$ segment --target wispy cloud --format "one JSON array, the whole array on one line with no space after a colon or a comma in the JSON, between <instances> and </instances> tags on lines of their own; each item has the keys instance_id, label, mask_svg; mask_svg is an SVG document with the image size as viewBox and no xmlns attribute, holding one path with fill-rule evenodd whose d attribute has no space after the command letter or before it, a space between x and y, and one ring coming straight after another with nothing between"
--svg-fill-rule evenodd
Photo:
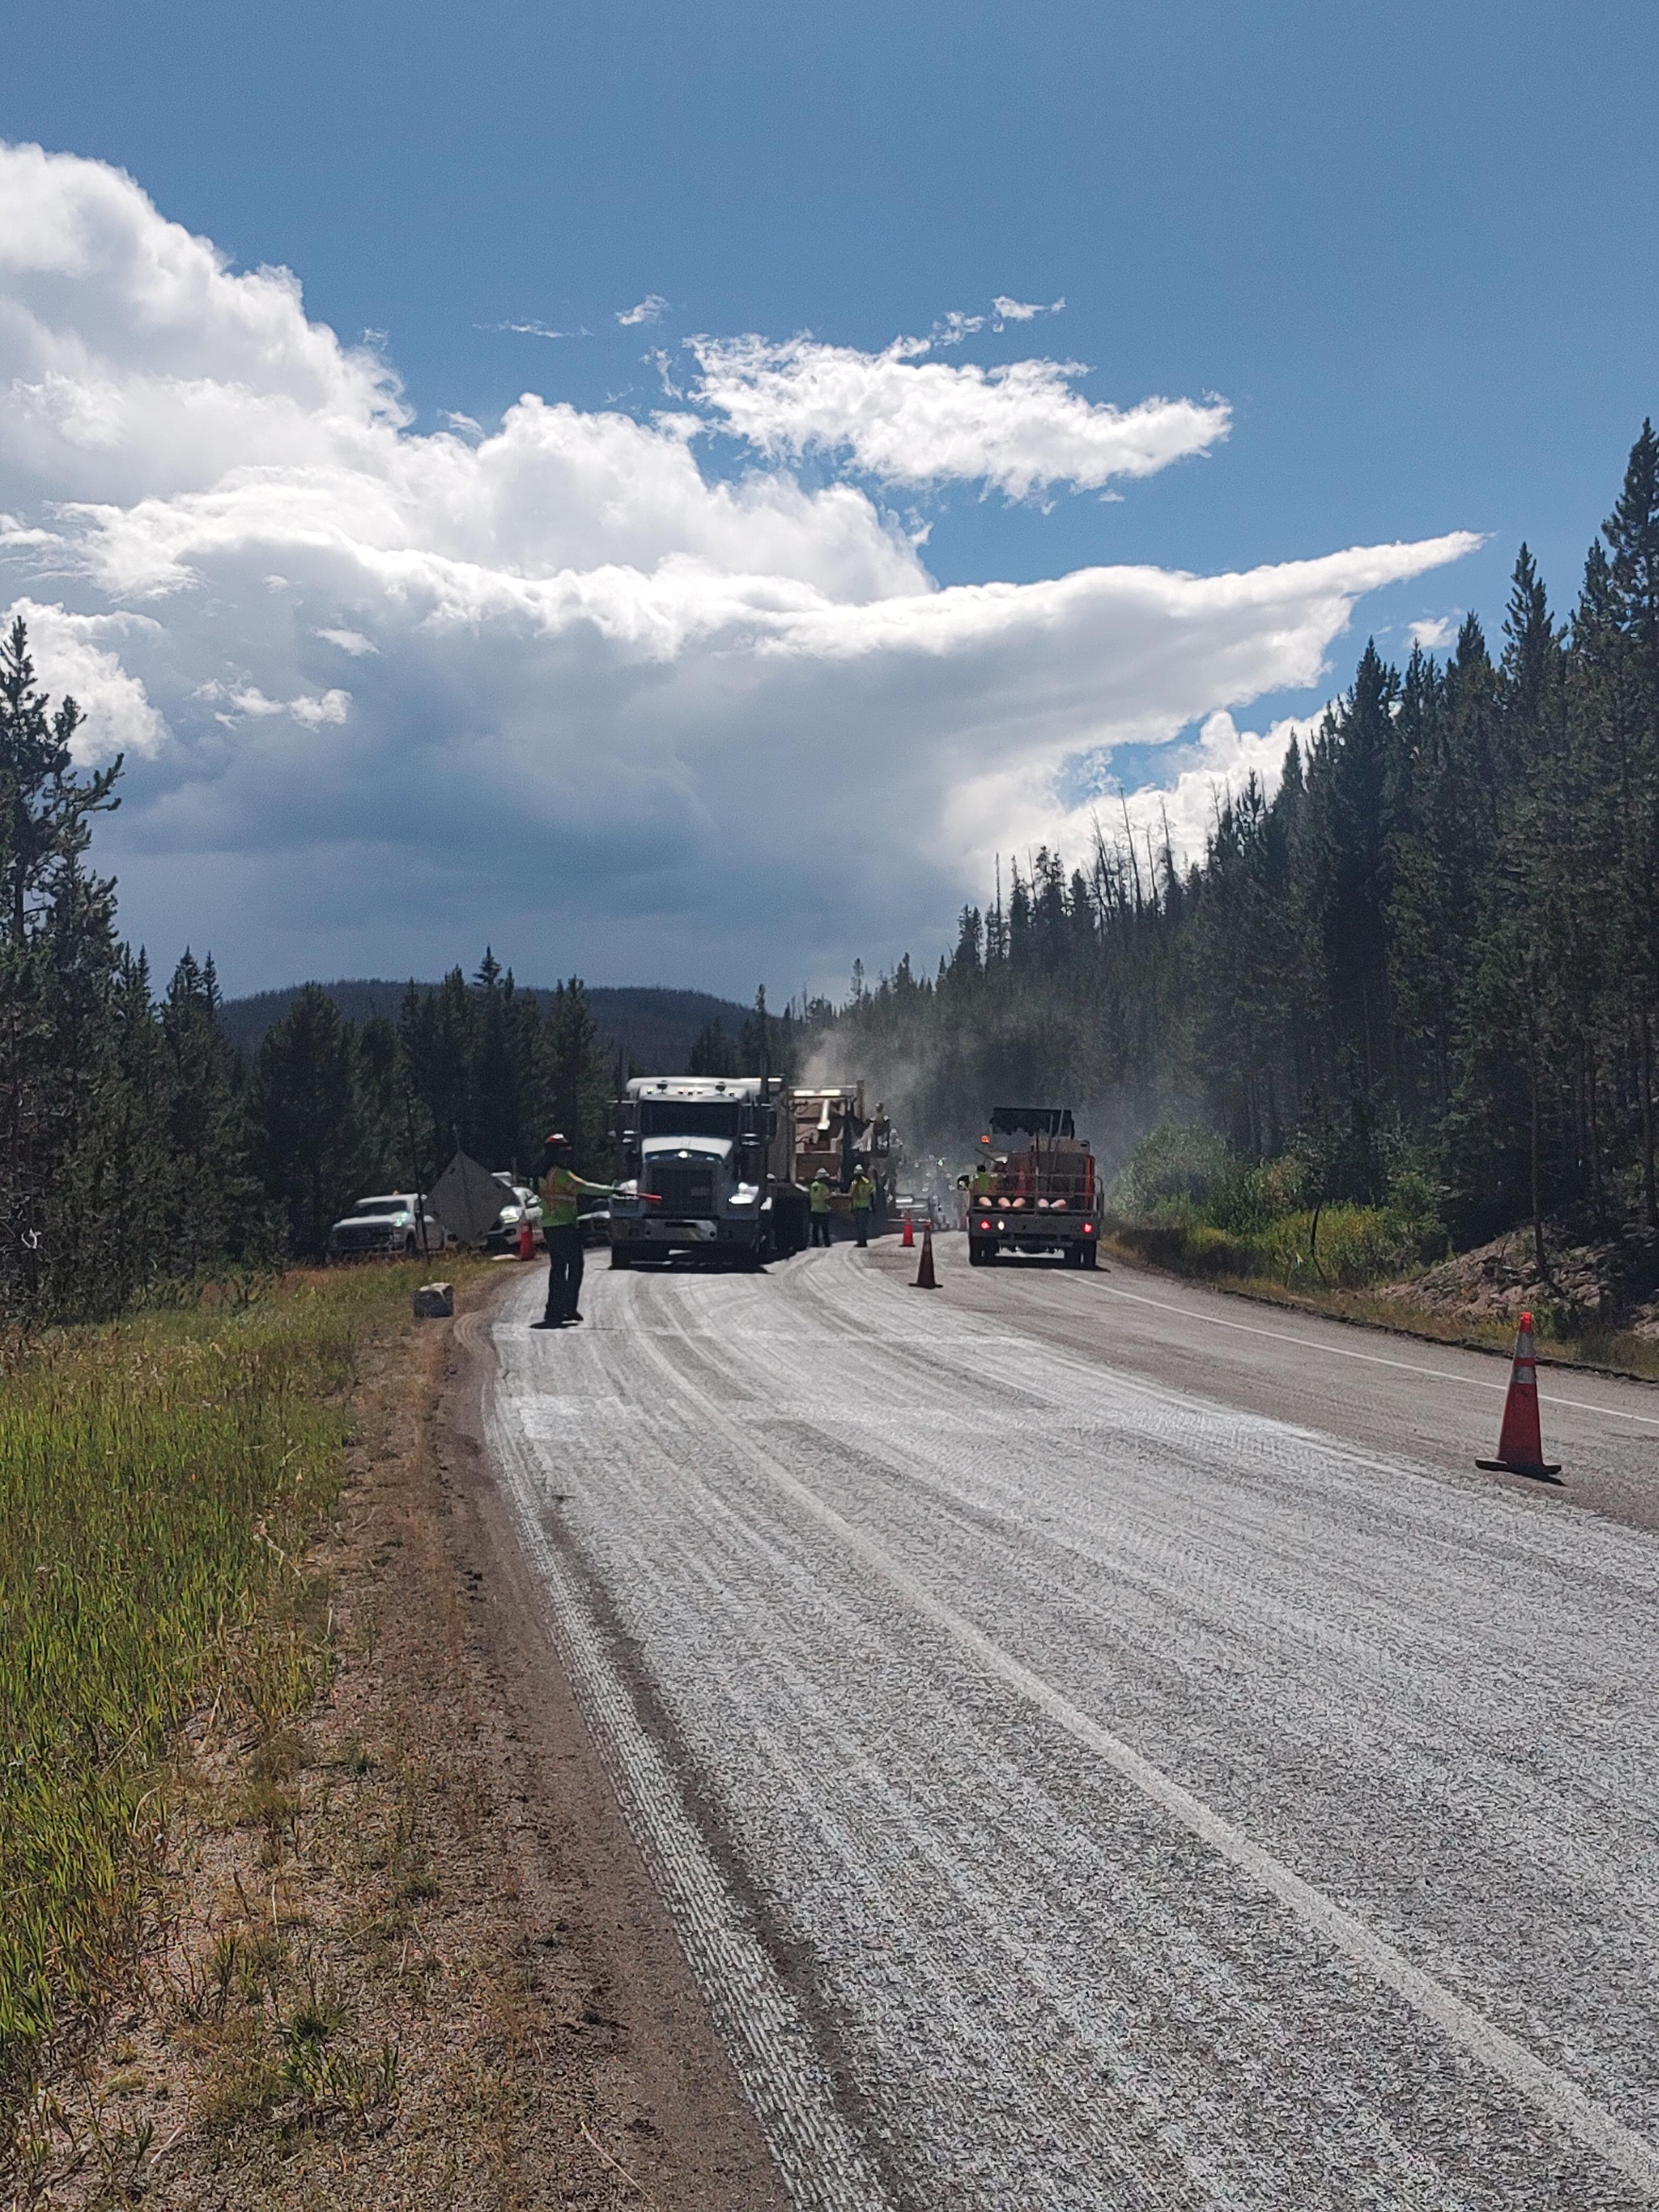
<instances>
[{"instance_id":1,"label":"wispy cloud","mask_svg":"<svg viewBox=\"0 0 1659 2212\"><path fill-rule=\"evenodd\" d=\"M534 319L523 320L512 320L473 325L478 330L490 332L528 336L550 340L589 337L592 334L584 327L561 331Z\"/></svg>"},{"instance_id":2,"label":"wispy cloud","mask_svg":"<svg viewBox=\"0 0 1659 2212\"><path fill-rule=\"evenodd\" d=\"M260 720L283 716L311 727L346 723L351 702L350 692L333 687L319 694L301 694L288 700L270 698L255 684L245 682L233 686L214 678L198 685L191 696L209 704L221 702L214 720L228 727L245 718ZM364 640L369 652L378 650Z\"/></svg>"},{"instance_id":3,"label":"wispy cloud","mask_svg":"<svg viewBox=\"0 0 1659 2212\"><path fill-rule=\"evenodd\" d=\"M1005 295L999 295L993 301L994 327L1000 329L1008 323L1027 323L1040 316L1055 314L1064 311L1066 303L1063 295L1048 305L1024 302Z\"/></svg>"},{"instance_id":4,"label":"wispy cloud","mask_svg":"<svg viewBox=\"0 0 1659 2212\"><path fill-rule=\"evenodd\" d=\"M1185 456L1203 453L1228 434L1230 411L1225 401L1152 398L1127 410L1085 400L1070 387L1085 372L1081 365L1038 358L990 368L925 360L929 342L902 338L878 355L822 343L807 335L779 345L753 336L732 340L689 340L702 374L690 398L722 418L722 426L771 457L843 450L856 469L892 484L921 485L977 479L1020 500L1065 485L1099 490L1114 478L1146 476Z\"/></svg>"},{"instance_id":5,"label":"wispy cloud","mask_svg":"<svg viewBox=\"0 0 1659 2212\"><path fill-rule=\"evenodd\" d=\"M349 629L323 628L315 632L318 637L354 657L377 654L380 648L360 631Z\"/></svg>"},{"instance_id":6,"label":"wispy cloud","mask_svg":"<svg viewBox=\"0 0 1659 2212\"><path fill-rule=\"evenodd\" d=\"M1407 627L1414 644L1426 652L1442 649L1454 641L1461 617L1461 610L1449 615L1411 622Z\"/></svg>"},{"instance_id":7,"label":"wispy cloud","mask_svg":"<svg viewBox=\"0 0 1659 2212\"><path fill-rule=\"evenodd\" d=\"M620 325L629 327L658 323L669 307L668 300L651 292L632 307L617 312L616 319Z\"/></svg>"},{"instance_id":8,"label":"wispy cloud","mask_svg":"<svg viewBox=\"0 0 1659 2212\"><path fill-rule=\"evenodd\" d=\"M1024 302L1006 295L997 295L993 301L988 313L972 313L958 310L949 311L932 325L928 343L934 346L952 347L988 328L999 332L1011 323L1025 324L1041 316L1056 314L1064 310L1066 303L1063 296L1048 304Z\"/></svg>"}]
</instances>

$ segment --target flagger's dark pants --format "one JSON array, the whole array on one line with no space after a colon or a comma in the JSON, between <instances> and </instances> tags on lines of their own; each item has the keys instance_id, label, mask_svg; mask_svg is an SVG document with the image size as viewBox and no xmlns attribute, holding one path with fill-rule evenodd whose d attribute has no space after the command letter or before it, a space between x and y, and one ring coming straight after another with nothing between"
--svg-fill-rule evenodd
<instances>
[{"instance_id":1,"label":"flagger's dark pants","mask_svg":"<svg viewBox=\"0 0 1659 2212\"><path fill-rule=\"evenodd\" d=\"M550 1260L545 1318L550 1322L568 1321L577 1311L584 1267L581 1231L578 1223L544 1227L542 1236Z\"/></svg>"},{"instance_id":2,"label":"flagger's dark pants","mask_svg":"<svg viewBox=\"0 0 1659 2212\"><path fill-rule=\"evenodd\" d=\"M867 1247L871 1211L870 1207L854 1208L853 1216L855 1230L857 1245L861 1248Z\"/></svg>"},{"instance_id":3,"label":"flagger's dark pants","mask_svg":"<svg viewBox=\"0 0 1659 2212\"><path fill-rule=\"evenodd\" d=\"M815 1248L820 1245L827 1248L831 1244L830 1214L814 1212L811 1217L811 1245Z\"/></svg>"}]
</instances>

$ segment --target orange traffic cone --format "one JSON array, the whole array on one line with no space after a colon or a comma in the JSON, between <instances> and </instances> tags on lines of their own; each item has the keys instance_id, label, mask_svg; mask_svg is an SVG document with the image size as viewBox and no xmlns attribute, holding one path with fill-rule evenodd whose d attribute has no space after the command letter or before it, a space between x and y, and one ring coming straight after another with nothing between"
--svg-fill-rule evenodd
<instances>
[{"instance_id":1,"label":"orange traffic cone","mask_svg":"<svg viewBox=\"0 0 1659 2212\"><path fill-rule=\"evenodd\" d=\"M1547 1479L1559 1477L1560 1466L1543 1461L1532 1314L1522 1313L1496 1459L1476 1462L1479 1468Z\"/></svg>"},{"instance_id":2,"label":"orange traffic cone","mask_svg":"<svg viewBox=\"0 0 1659 2212\"><path fill-rule=\"evenodd\" d=\"M915 1242L913 1223L911 1212L907 1209L904 1216L902 1238L901 1242L902 1249L910 1249L914 1247Z\"/></svg>"},{"instance_id":3,"label":"orange traffic cone","mask_svg":"<svg viewBox=\"0 0 1659 2212\"><path fill-rule=\"evenodd\" d=\"M931 1223L924 1224L924 1231L917 1275L912 1287L935 1289L939 1287L935 1274L931 1236Z\"/></svg>"},{"instance_id":4,"label":"orange traffic cone","mask_svg":"<svg viewBox=\"0 0 1659 2212\"><path fill-rule=\"evenodd\" d=\"M533 1245L532 1232L529 1222L521 1220L519 1230L518 1244L518 1259L526 1261L533 1257Z\"/></svg>"}]
</instances>

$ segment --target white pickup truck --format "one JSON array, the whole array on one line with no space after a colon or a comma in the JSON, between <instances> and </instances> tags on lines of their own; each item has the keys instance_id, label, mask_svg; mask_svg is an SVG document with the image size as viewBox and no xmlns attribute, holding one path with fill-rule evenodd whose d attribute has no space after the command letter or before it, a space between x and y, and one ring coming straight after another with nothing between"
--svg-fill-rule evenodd
<instances>
[{"instance_id":1,"label":"white pickup truck","mask_svg":"<svg viewBox=\"0 0 1659 2212\"><path fill-rule=\"evenodd\" d=\"M356 1200L351 1213L333 1224L329 1238L330 1252L338 1257L393 1255L410 1256L442 1253L449 1240L442 1223L412 1194L371 1194Z\"/></svg>"}]
</instances>

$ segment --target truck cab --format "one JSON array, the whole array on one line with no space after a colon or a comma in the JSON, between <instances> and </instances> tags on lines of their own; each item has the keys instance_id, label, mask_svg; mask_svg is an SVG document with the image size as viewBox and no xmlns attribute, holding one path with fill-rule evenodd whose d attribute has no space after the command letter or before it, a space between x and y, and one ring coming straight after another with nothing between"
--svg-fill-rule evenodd
<instances>
[{"instance_id":1,"label":"truck cab","mask_svg":"<svg viewBox=\"0 0 1659 2212\"><path fill-rule=\"evenodd\" d=\"M800 1249L805 1240L805 1198L789 1174L793 1110L778 1078L636 1077L618 1103L617 1128L623 1174L610 1205L612 1267L686 1250L753 1266Z\"/></svg>"}]
</instances>

